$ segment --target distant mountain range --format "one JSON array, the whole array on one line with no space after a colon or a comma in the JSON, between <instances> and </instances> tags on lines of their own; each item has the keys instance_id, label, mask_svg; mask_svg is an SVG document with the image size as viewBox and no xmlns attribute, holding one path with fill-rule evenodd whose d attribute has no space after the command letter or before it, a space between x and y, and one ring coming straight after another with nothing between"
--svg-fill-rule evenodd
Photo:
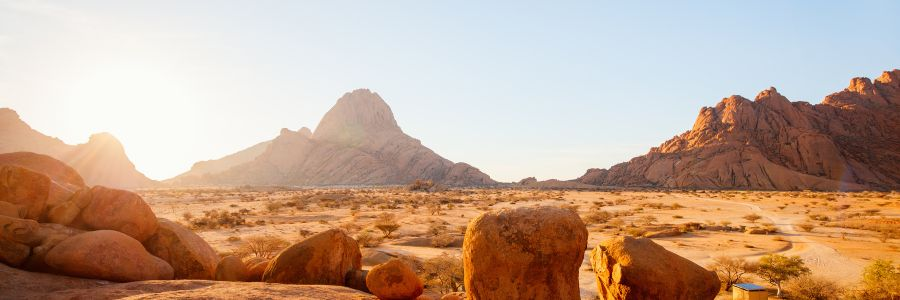
<instances>
[{"instance_id":1,"label":"distant mountain range","mask_svg":"<svg viewBox=\"0 0 900 300\"><path fill-rule=\"evenodd\" d=\"M900 70L884 72L875 82L867 78L854 78L846 89L828 96L819 104L814 105L804 102L791 102L772 88L763 91L752 101L739 96L726 97L714 107L703 107L692 129L665 142L648 153L607 169L591 169L575 181L586 184L606 186L642 186L684 188L795 190L813 189L822 190L900 189Z\"/></svg>"},{"instance_id":2,"label":"distant mountain range","mask_svg":"<svg viewBox=\"0 0 900 300\"><path fill-rule=\"evenodd\" d=\"M76 145L69 145L56 138L47 136L33 129L21 119L15 111L7 108L0 108L0 153L23 152L31 152L48 155L66 163L77 171L88 185L100 185L119 188L151 187L159 184L137 171L125 153L124 149L119 141L109 133L101 133L92 135L87 143Z\"/></svg>"},{"instance_id":3,"label":"distant mountain range","mask_svg":"<svg viewBox=\"0 0 900 300\"><path fill-rule=\"evenodd\" d=\"M380 185L407 184L417 179L429 179L448 186L468 186L491 185L497 183L476 168L464 163L454 163L440 156L403 132L398 125L390 108L378 94L364 88L344 94L325 115L314 132L304 127L297 131L282 129L278 137L220 159L196 163L189 171L165 182L175 185L284 185L310 186L333 185Z\"/></svg>"}]
</instances>

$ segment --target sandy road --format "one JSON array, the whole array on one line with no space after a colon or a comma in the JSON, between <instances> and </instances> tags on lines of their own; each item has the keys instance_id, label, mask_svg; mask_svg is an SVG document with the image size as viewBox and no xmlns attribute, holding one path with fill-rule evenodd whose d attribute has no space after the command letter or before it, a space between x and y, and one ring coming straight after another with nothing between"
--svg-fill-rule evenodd
<instances>
[{"instance_id":1,"label":"sandy road","mask_svg":"<svg viewBox=\"0 0 900 300\"><path fill-rule=\"evenodd\" d=\"M853 283L859 279L865 262L861 260L852 259L841 254L833 248L810 239L802 233L796 230L795 224L801 223L805 218L801 215L783 215L765 210L755 204L725 200L692 197L693 200L716 202L744 207L768 220L775 225L787 241L791 243L791 247L777 253L784 255L796 255L801 257L814 274L844 283ZM755 260L763 255L745 256L746 259Z\"/></svg>"}]
</instances>

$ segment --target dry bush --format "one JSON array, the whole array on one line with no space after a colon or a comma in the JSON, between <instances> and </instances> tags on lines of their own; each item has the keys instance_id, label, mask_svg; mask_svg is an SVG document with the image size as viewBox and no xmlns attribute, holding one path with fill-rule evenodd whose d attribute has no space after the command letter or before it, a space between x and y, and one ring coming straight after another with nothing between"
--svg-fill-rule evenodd
<instances>
[{"instance_id":1,"label":"dry bush","mask_svg":"<svg viewBox=\"0 0 900 300\"><path fill-rule=\"evenodd\" d=\"M191 219L190 226L194 229L207 229L230 228L246 224L246 221L241 213L216 210L212 210L208 211L204 211L204 216Z\"/></svg>"},{"instance_id":2,"label":"dry bush","mask_svg":"<svg viewBox=\"0 0 900 300\"><path fill-rule=\"evenodd\" d=\"M430 243L432 247L441 248L447 247L452 244L455 240L455 237L447 233L442 233L432 237Z\"/></svg>"},{"instance_id":3,"label":"dry bush","mask_svg":"<svg viewBox=\"0 0 900 300\"><path fill-rule=\"evenodd\" d=\"M799 224L798 227L800 227L803 231L807 232L811 232L815 227L815 225L810 223L806 223L802 224Z\"/></svg>"},{"instance_id":4,"label":"dry bush","mask_svg":"<svg viewBox=\"0 0 900 300\"><path fill-rule=\"evenodd\" d=\"M749 214L742 217L744 219L752 223L754 223L758 220L762 218L762 217L754 213L753 214Z\"/></svg>"},{"instance_id":5,"label":"dry bush","mask_svg":"<svg viewBox=\"0 0 900 300\"><path fill-rule=\"evenodd\" d=\"M891 260L878 259L864 269L861 289L855 292L852 296L857 299L900 299L900 266L895 266Z\"/></svg>"},{"instance_id":6,"label":"dry bush","mask_svg":"<svg viewBox=\"0 0 900 300\"><path fill-rule=\"evenodd\" d=\"M451 255L446 252L440 255L426 260L422 263L422 267L419 274L426 286L436 288L440 294L445 294L460 291L464 288L463 280L464 278L462 261L460 257Z\"/></svg>"},{"instance_id":7,"label":"dry bush","mask_svg":"<svg viewBox=\"0 0 900 300\"><path fill-rule=\"evenodd\" d=\"M279 252L291 244L288 241L280 237L269 235L256 235L245 239L243 244L234 251L236 255L243 257L252 256L268 259L274 257Z\"/></svg>"},{"instance_id":8,"label":"dry bush","mask_svg":"<svg viewBox=\"0 0 900 300\"><path fill-rule=\"evenodd\" d=\"M358 233L355 238L358 243L360 247L364 247L369 248L376 247L382 242L382 238L376 236L370 231L363 231Z\"/></svg>"},{"instance_id":9,"label":"dry bush","mask_svg":"<svg viewBox=\"0 0 900 300\"><path fill-rule=\"evenodd\" d=\"M822 278L808 275L806 276L802 276L787 282L785 289L790 297L790 299L805 300L832 300L843 299L841 296L844 291L836 282Z\"/></svg>"},{"instance_id":10,"label":"dry bush","mask_svg":"<svg viewBox=\"0 0 900 300\"><path fill-rule=\"evenodd\" d=\"M378 216L373 225L376 229L380 230L384 234L383 238L390 238L391 234L400 228L400 224L398 223L394 214L388 213L383 213Z\"/></svg>"},{"instance_id":11,"label":"dry bush","mask_svg":"<svg viewBox=\"0 0 900 300\"><path fill-rule=\"evenodd\" d=\"M268 212L272 213L280 211L284 206L284 204L280 202L276 201L273 201L266 204L266 208Z\"/></svg>"}]
</instances>

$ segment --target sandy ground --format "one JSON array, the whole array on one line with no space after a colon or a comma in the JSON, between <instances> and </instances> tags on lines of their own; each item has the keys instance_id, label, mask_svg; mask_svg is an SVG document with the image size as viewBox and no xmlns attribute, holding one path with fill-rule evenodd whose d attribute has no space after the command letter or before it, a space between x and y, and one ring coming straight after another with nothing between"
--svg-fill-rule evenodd
<instances>
[{"instance_id":1,"label":"sandy ground","mask_svg":"<svg viewBox=\"0 0 900 300\"><path fill-rule=\"evenodd\" d=\"M189 224L184 213L190 213L192 221L212 210L240 213L248 224L225 228L195 228L196 232L222 254L227 254L241 246L248 237L259 235L275 235L292 243L302 240L304 235L338 227L354 235L370 229L378 215L387 212L395 215L401 228L376 247L363 249L364 261L374 264L390 255L406 255L427 259L446 253L460 255L461 231L469 220L489 210L538 205L559 206L576 209L583 217L599 209L618 216L605 223L588 224L589 238L580 279L582 299L595 299L596 285L588 258L590 250L600 241L618 235L625 235L628 228L671 227L691 222L713 225L775 227L779 233L747 234L742 232L699 230L679 236L653 239L666 248L705 267L716 256L729 256L755 260L766 254L776 253L801 256L815 274L849 285L857 283L863 268L875 258L900 260L900 242L894 236L882 241L876 231L834 227L836 221L847 219L867 221L900 218L900 193L852 193L705 191L667 192L645 191L589 191L497 190L455 190L433 193L409 192L400 188L376 189L240 190L231 189L151 190L140 191L158 216ZM456 239L452 245L439 248L430 246L429 224L444 224L443 231ZM814 224L815 228L810 233L800 229L799 224ZM742 218L750 213L762 218L752 223ZM300 208L281 204L304 203ZM762 284L761 280L751 277L746 280ZM435 203L443 203L438 211L434 211ZM656 218L648 223L646 215ZM818 214L820 220L810 219Z\"/></svg>"}]
</instances>

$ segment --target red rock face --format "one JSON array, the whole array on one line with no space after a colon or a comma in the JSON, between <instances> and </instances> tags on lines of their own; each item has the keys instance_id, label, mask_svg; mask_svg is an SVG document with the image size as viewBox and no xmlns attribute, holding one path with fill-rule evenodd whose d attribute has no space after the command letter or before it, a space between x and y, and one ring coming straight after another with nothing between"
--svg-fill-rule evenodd
<instances>
[{"instance_id":1,"label":"red rock face","mask_svg":"<svg viewBox=\"0 0 900 300\"><path fill-rule=\"evenodd\" d=\"M791 102L773 88L763 91L752 101L739 96L726 97L714 107L703 107L692 129L650 150L648 154L614 166L609 169L591 169L576 181L589 184L612 186L654 186L678 188L727 188L781 190L831 190L900 189L900 69L885 73L873 82L866 78L854 78L845 90L827 96L821 104L814 105L804 102Z\"/></svg>"}]
</instances>

